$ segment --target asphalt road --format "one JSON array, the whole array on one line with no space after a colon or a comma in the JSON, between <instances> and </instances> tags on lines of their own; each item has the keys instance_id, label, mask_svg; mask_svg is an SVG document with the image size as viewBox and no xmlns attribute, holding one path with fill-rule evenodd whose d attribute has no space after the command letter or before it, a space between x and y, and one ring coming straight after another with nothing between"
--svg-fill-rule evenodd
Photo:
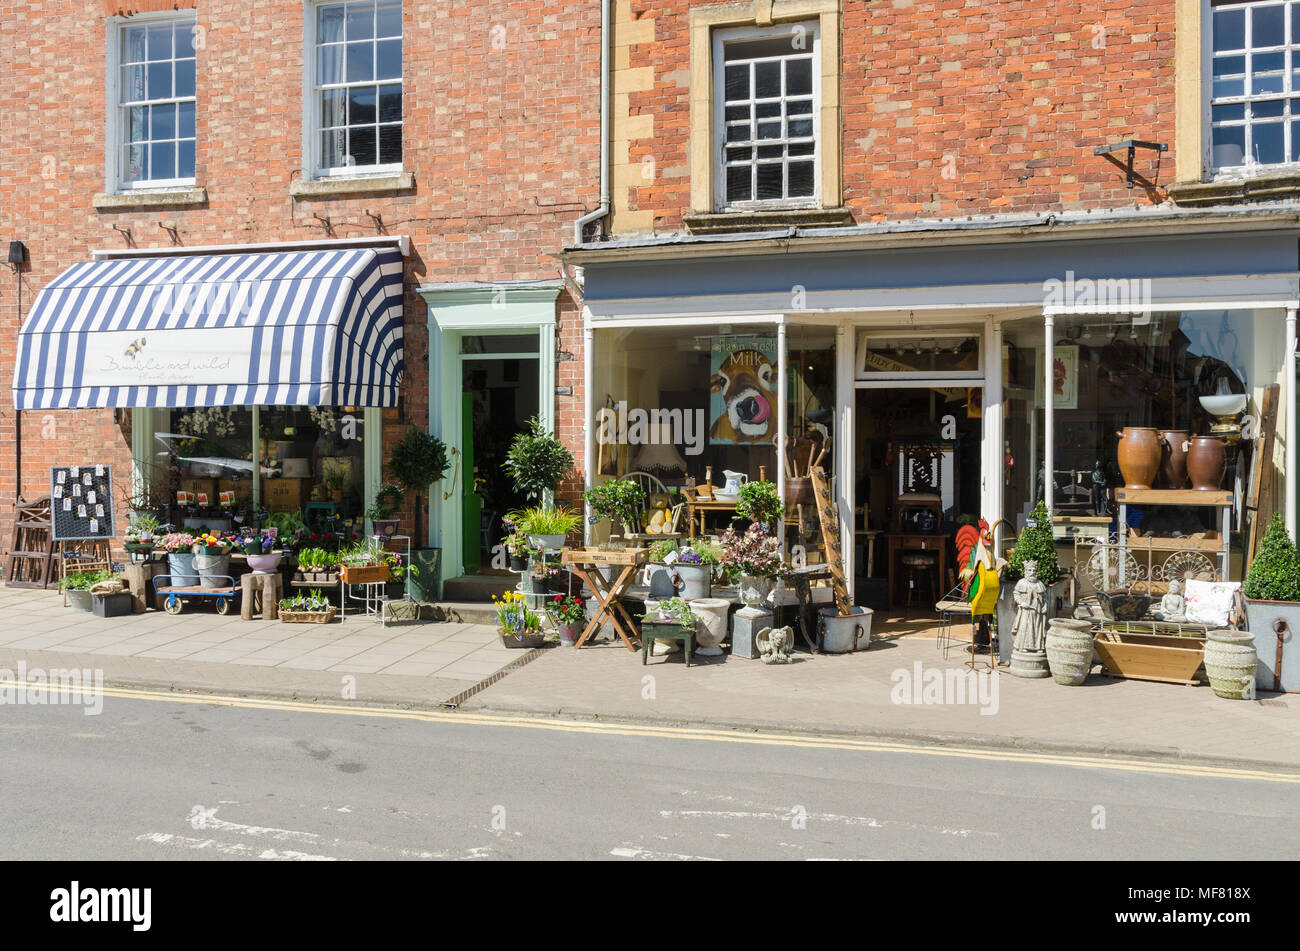
<instances>
[{"instance_id":1,"label":"asphalt road","mask_svg":"<svg viewBox=\"0 0 1300 951\"><path fill-rule=\"evenodd\" d=\"M1294 822L1300 784L1191 773L1176 765L1076 765L1026 754L923 749L838 748L799 737L758 742L743 734L705 738L604 725L596 734L553 722L492 724L451 714L425 720L110 697L101 716L88 717L68 706L0 706L0 859L607 859L1002 859L1045 858L1238 859L1255 853L1295 858L1295 837L1280 834Z\"/></svg>"}]
</instances>

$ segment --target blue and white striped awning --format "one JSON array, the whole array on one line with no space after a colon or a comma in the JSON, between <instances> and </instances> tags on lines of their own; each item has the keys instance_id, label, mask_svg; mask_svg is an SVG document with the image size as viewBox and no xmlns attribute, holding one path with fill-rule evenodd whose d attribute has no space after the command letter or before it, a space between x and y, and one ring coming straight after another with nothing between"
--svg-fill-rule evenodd
<instances>
[{"instance_id":1,"label":"blue and white striped awning","mask_svg":"<svg viewBox=\"0 0 1300 951\"><path fill-rule=\"evenodd\" d=\"M403 258L395 248L352 248L114 259L72 265L39 293L19 333L13 390L16 409L281 405L396 406L403 367Z\"/></svg>"}]
</instances>

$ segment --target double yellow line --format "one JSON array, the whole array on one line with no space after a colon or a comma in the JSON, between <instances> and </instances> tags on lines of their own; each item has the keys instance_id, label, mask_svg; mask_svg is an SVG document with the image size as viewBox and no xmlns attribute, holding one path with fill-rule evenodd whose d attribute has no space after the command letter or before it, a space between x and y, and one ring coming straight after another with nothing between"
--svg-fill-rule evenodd
<instances>
[{"instance_id":1,"label":"double yellow line","mask_svg":"<svg viewBox=\"0 0 1300 951\"><path fill-rule=\"evenodd\" d=\"M562 732L770 746L790 748L892 753L1100 769L1194 777L1300 784L1300 773L1091 755L926 744L872 739L685 727L426 710L142 690L106 686L102 695L121 699L218 706L275 711Z\"/></svg>"}]
</instances>

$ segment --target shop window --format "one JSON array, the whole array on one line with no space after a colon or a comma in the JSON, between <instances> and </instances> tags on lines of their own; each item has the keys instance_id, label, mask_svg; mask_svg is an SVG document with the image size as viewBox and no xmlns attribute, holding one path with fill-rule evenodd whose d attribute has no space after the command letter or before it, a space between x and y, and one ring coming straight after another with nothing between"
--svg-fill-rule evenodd
<instances>
[{"instance_id":1,"label":"shop window","mask_svg":"<svg viewBox=\"0 0 1300 951\"><path fill-rule=\"evenodd\" d=\"M818 106L819 88L819 26L815 21L768 30L746 29L718 31L715 35L714 63L715 137L719 164L715 176L717 206L721 211L788 207L812 207L817 204L819 164Z\"/></svg>"},{"instance_id":2,"label":"shop window","mask_svg":"<svg viewBox=\"0 0 1300 951\"><path fill-rule=\"evenodd\" d=\"M1212 6L1211 131L1213 165L1216 171L1237 171L1258 167L1300 163L1300 2L1217 2Z\"/></svg>"},{"instance_id":3,"label":"shop window","mask_svg":"<svg viewBox=\"0 0 1300 951\"><path fill-rule=\"evenodd\" d=\"M1259 425L1257 416L1265 385L1283 382L1284 319L1278 311L1189 311L1136 316L1057 316L1054 325L1053 463L1052 468L1054 511L1058 519L1074 516L1085 534L1117 531L1112 490L1125 484L1117 459L1118 434L1127 427L1149 427L1166 432L1209 436L1216 422L1199 399L1222 390L1250 397L1246 414L1240 421L1248 430ZM1004 437L1004 516L1017 532L1036 501L1044 498L1047 474L1042 462L1045 430L1044 322L1040 317L1003 323ZM1129 534L1161 538L1184 537L1217 529L1212 511L1178 507L1130 507ZM1222 489L1235 491L1240 500L1248 471L1247 442L1230 445ZM1155 488L1173 488L1161 475Z\"/></svg>"},{"instance_id":4,"label":"shop window","mask_svg":"<svg viewBox=\"0 0 1300 951\"><path fill-rule=\"evenodd\" d=\"M310 24L308 67L312 93L306 120L317 177L401 172L403 157L403 53L401 0L363 0L359 2L318 4Z\"/></svg>"},{"instance_id":5,"label":"shop window","mask_svg":"<svg viewBox=\"0 0 1300 951\"><path fill-rule=\"evenodd\" d=\"M195 18L170 16L116 24L110 39L109 84L116 93L107 136L110 156L110 189L117 190L194 185L196 156L196 85Z\"/></svg>"},{"instance_id":6,"label":"shop window","mask_svg":"<svg viewBox=\"0 0 1300 951\"><path fill-rule=\"evenodd\" d=\"M249 407L174 408L163 415L164 424L154 433L153 471L169 471L175 491L169 521L179 526L231 530L236 524L255 521L261 515L291 513L321 531L352 532L363 528L364 472L364 412L356 407L259 407L256 413Z\"/></svg>"},{"instance_id":7,"label":"shop window","mask_svg":"<svg viewBox=\"0 0 1300 951\"><path fill-rule=\"evenodd\" d=\"M688 476L721 490L731 473L775 482L779 462L775 446L778 422L777 335L771 327L725 325L716 327L598 329L595 334L593 407L595 440L593 483L637 473L656 492L682 489ZM708 529L722 531L729 521L721 516ZM601 539L611 527L605 523L595 529Z\"/></svg>"}]
</instances>

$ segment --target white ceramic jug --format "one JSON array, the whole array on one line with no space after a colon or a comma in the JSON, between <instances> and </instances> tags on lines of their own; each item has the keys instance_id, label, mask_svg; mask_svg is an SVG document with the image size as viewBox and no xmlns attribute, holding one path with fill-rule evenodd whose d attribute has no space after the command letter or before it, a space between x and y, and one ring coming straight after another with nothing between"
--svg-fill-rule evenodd
<instances>
[{"instance_id":1,"label":"white ceramic jug","mask_svg":"<svg viewBox=\"0 0 1300 951\"><path fill-rule=\"evenodd\" d=\"M723 490L723 494L733 495L738 494L740 490L740 486L748 481L747 474L731 470L724 470L724 475L727 481Z\"/></svg>"}]
</instances>

